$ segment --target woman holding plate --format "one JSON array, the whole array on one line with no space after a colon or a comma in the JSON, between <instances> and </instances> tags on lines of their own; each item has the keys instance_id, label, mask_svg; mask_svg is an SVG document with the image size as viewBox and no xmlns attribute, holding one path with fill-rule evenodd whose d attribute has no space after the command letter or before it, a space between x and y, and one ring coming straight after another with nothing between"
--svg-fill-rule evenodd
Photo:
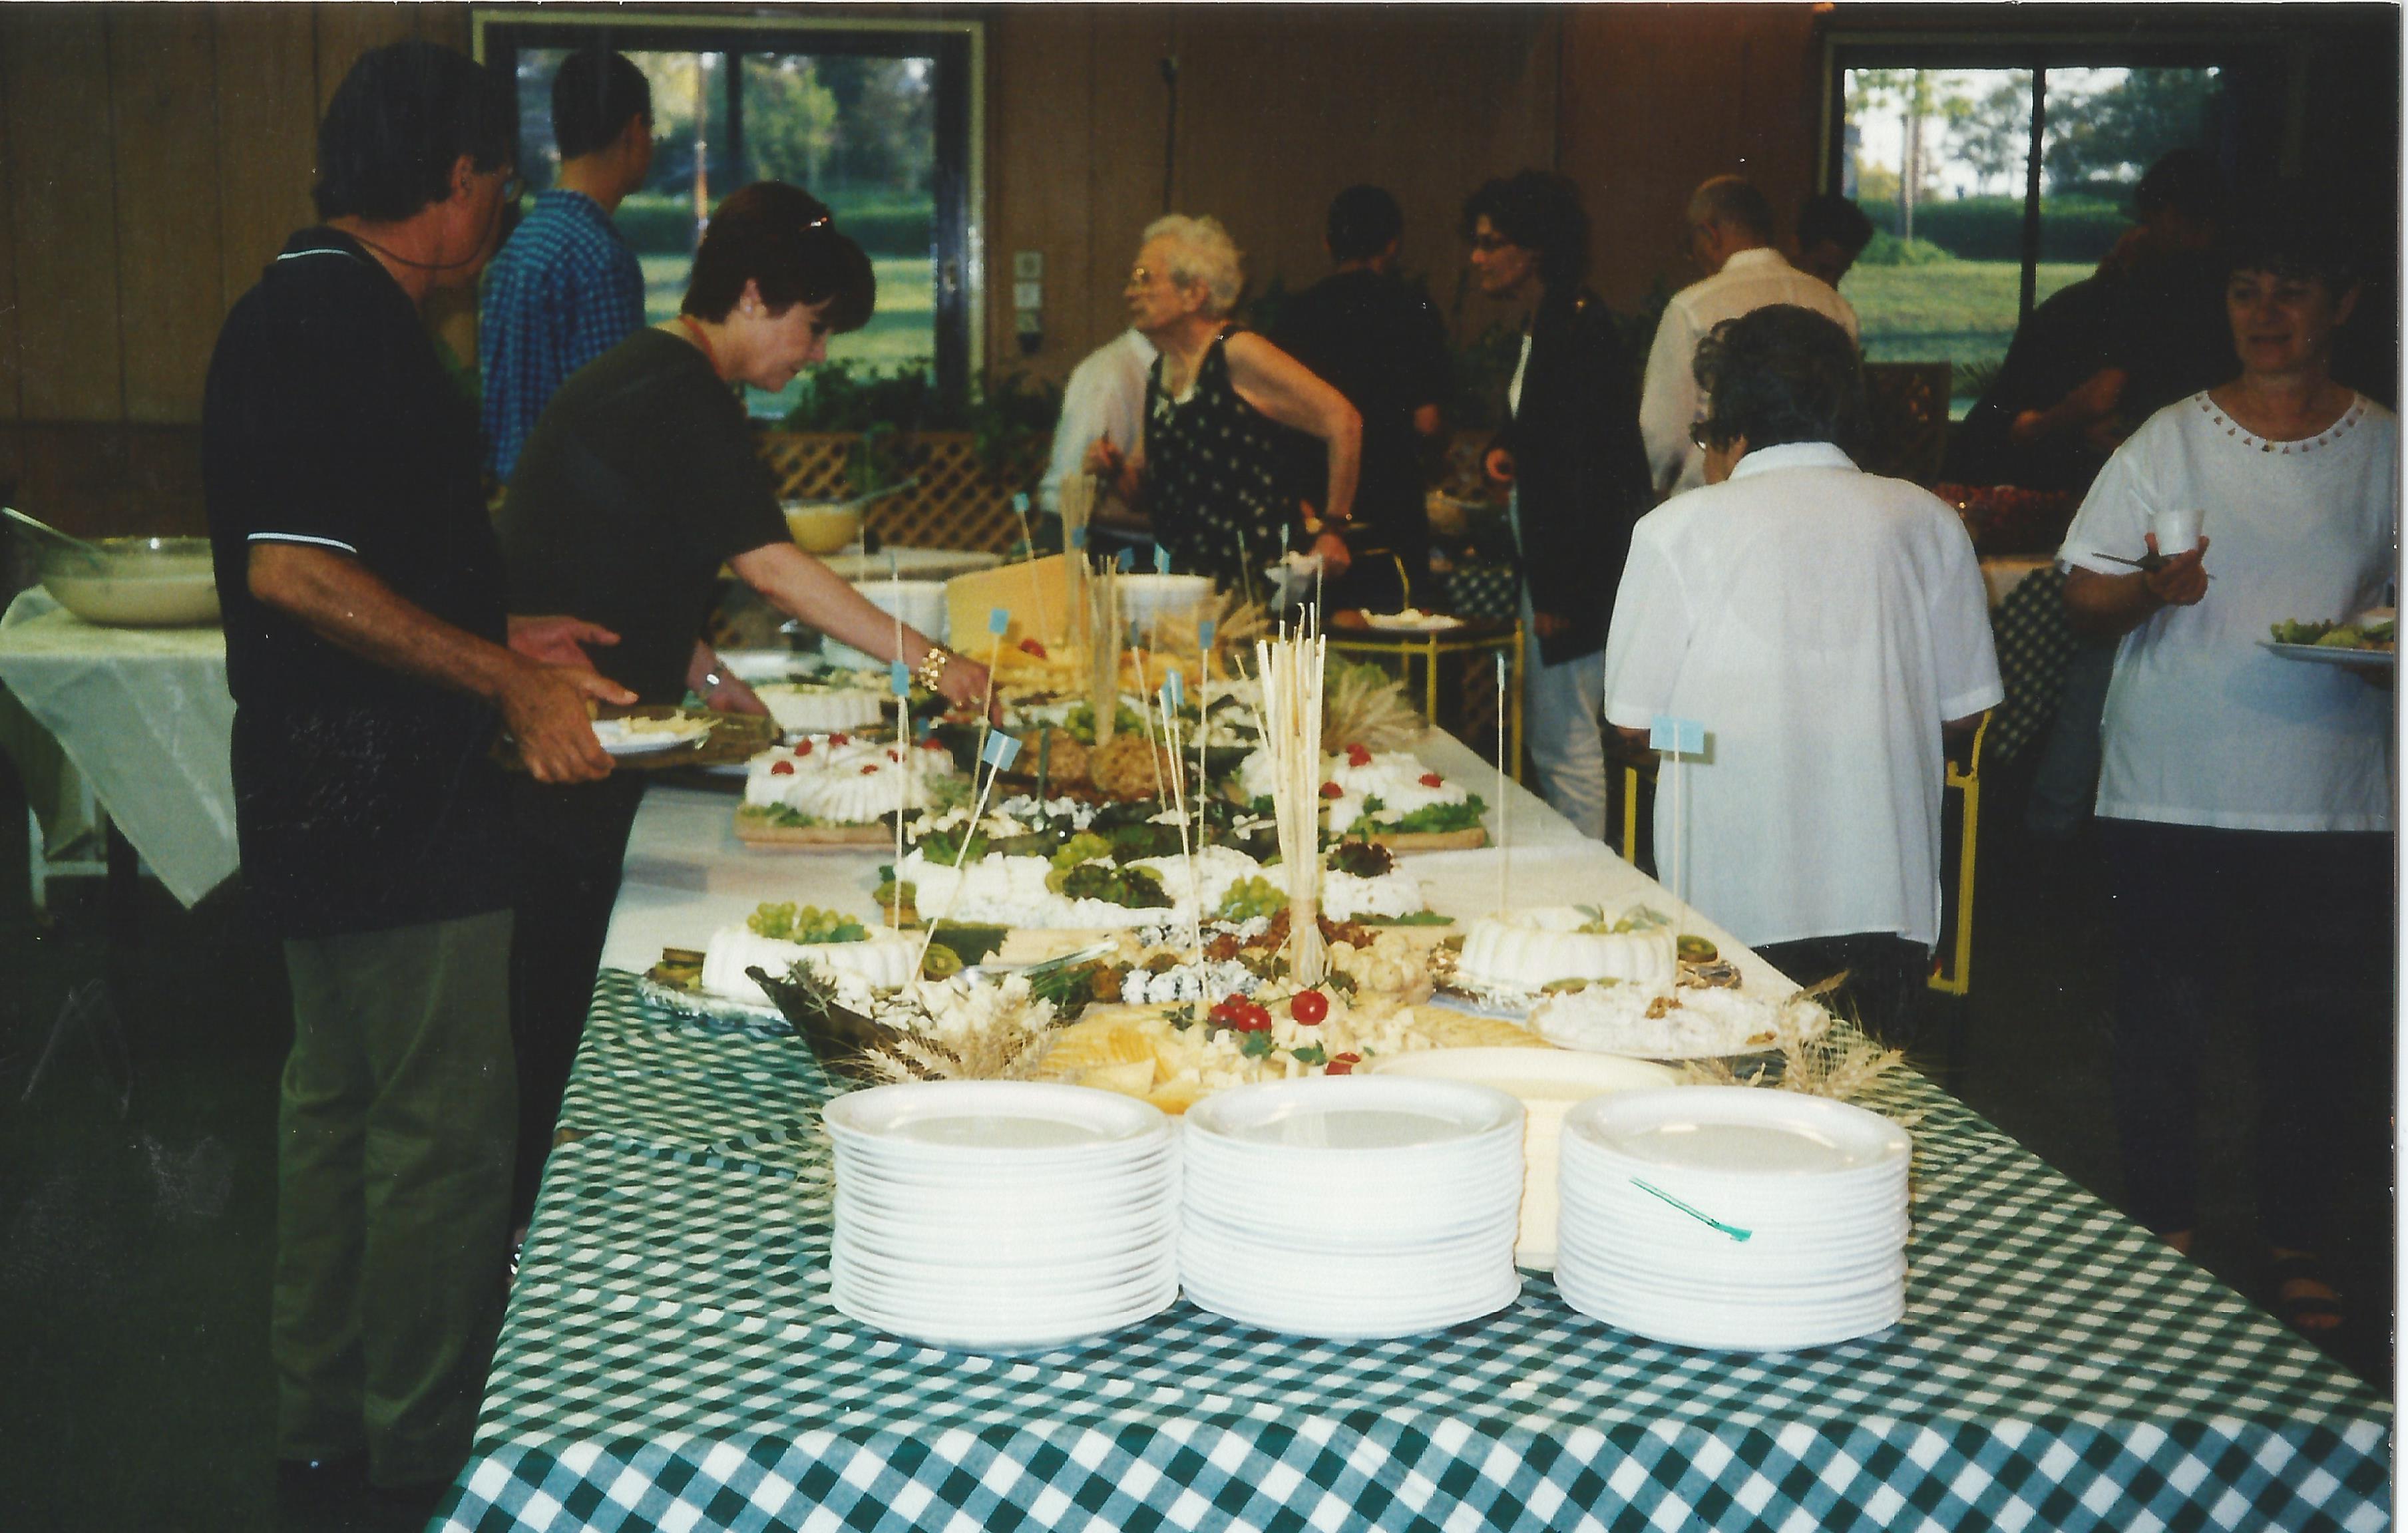
<instances>
[{"instance_id":1,"label":"woman holding plate","mask_svg":"<svg viewBox=\"0 0 2408 1533\"><path fill-rule=\"evenodd\" d=\"M637 333L571 378L552 397L522 451L498 523L514 609L584 612L621 637L594 664L648 703L679 703L690 688L722 710L765 711L744 683L723 676L701 635L723 564L774 605L843 643L911 667L920 684L959 704L984 696L987 671L891 617L793 541L733 384L777 390L824 357L828 337L863 326L875 306L870 262L817 199L790 185L761 181L735 192L714 210L676 320ZM520 1214L527 1212L587 1009L641 786L632 773L574 790L522 785L516 817L525 867L512 964L522 1105Z\"/></svg>"},{"instance_id":2,"label":"woman holding plate","mask_svg":"<svg viewBox=\"0 0 2408 1533\"><path fill-rule=\"evenodd\" d=\"M2116 451L2093 486L2060 550L2069 614L2078 630L2121 638L2105 709L2098 812L2113 881L2120 955L2113 1076L2128 1209L2186 1253L2197 1225L2197 1065L2224 957L2237 941L2256 951L2250 1006L2259 1039L2259 1233L2270 1254L2269 1300L2294 1328L2321 1337L2341 1325L2340 1298L2320 1267L2323 1185L2335 1174L2325 1084L2348 1055L2346 995L2355 976L2387 975L2391 808L2389 680L2278 657L2260 644L2277 621L2349 617L2382 600L2397 548L2398 418L2330 376L2334 337L2357 307L2360 289L2344 237L2325 207L2287 192L2261 199L2230 234L2224 300L2242 376L2159 410Z\"/></svg>"}]
</instances>

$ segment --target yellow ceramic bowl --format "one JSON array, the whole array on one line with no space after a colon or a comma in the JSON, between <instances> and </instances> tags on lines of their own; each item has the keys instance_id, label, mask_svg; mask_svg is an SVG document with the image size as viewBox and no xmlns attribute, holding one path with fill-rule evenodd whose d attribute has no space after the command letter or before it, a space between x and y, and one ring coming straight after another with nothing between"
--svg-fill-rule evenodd
<instances>
[{"instance_id":1,"label":"yellow ceramic bowl","mask_svg":"<svg viewBox=\"0 0 2408 1533\"><path fill-rule=\"evenodd\" d=\"M862 525L861 509L827 502L793 501L784 503L783 509L791 537L806 552L819 556L841 552L860 537Z\"/></svg>"}]
</instances>

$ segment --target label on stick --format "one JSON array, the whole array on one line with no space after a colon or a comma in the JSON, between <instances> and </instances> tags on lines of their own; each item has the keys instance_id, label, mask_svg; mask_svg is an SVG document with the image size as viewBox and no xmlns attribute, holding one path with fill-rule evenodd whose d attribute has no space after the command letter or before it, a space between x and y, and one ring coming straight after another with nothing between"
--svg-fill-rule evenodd
<instances>
[{"instance_id":1,"label":"label on stick","mask_svg":"<svg viewBox=\"0 0 2408 1533\"><path fill-rule=\"evenodd\" d=\"M1683 755L1703 754L1705 732L1701 722L1657 715L1651 722L1650 749Z\"/></svg>"},{"instance_id":2,"label":"label on stick","mask_svg":"<svg viewBox=\"0 0 2408 1533\"><path fill-rule=\"evenodd\" d=\"M1022 743L1017 738L997 730L990 735L981 753L982 760L999 772L1009 769L1020 752Z\"/></svg>"}]
</instances>

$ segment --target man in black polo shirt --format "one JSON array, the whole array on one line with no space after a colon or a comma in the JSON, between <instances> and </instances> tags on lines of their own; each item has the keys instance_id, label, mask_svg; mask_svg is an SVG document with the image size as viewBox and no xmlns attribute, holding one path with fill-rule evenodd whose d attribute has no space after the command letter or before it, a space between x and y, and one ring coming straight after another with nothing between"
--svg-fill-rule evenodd
<instances>
[{"instance_id":1,"label":"man in black polo shirt","mask_svg":"<svg viewBox=\"0 0 2408 1533\"><path fill-rule=\"evenodd\" d=\"M505 84L459 54L412 42L370 51L344 79L320 128L315 203L326 225L299 232L230 314L211 360L204 409L205 484L236 709L232 759L245 885L262 918L284 941L296 1032L281 1084L279 1229L271 1343L280 1386L278 1441L287 1486L365 1471L371 1485L417 1497L447 1481L466 1455L500 1311L514 1102L506 998L511 887L507 785L487 752L506 723L537 776L566 782L608 773L583 700L630 695L589 670L540 663L583 659L574 641L609 637L568 619L505 620L501 559L480 497L475 415L445 373L419 316L433 288L469 282L492 248L512 161L513 110Z\"/></svg>"},{"instance_id":2,"label":"man in black polo shirt","mask_svg":"<svg viewBox=\"0 0 2408 1533\"><path fill-rule=\"evenodd\" d=\"M1443 324L1428 299L1406 287L1396 275L1402 228L1402 210L1388 191L1359 184L1340 192L1328 208L1325 241L1337 271L1290 302L1271 339L1346 397L1362 418L1362 469L1353 506L1350 543L1357 549L1393 550L1416 592L1428 578L1429 533L1425 502L1424 450L1440 430L1440 408L1452 389ZM1409 598L1398 587L1398 561L1359 557L1330 595L1331 605L1393 611ZM1312 442L1307 497L1322 504L1319 442Z\"/></svg>"}]
</instances>

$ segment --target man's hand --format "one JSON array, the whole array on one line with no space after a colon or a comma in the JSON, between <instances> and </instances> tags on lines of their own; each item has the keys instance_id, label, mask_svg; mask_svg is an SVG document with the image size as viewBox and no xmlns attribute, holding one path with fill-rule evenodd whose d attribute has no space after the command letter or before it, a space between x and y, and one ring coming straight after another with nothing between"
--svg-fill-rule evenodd
<instances>
[{"instance_id":1,"label":"man's hand","mask_svg":"<svg viewBox=\"0 0 2408 1533\"><path fill-rule=\"evenodd\" d=\"M1510 484L1515 479L1515 462L1511 450L1498 447L1488 450L1483 460L1484 470L1490 481L1500 484Z\"/></svg>"},{"instance_id":2,"label":"man's hand","mask_svg":"<svg viewBox=\"0 0 2408 1533\"><path fill-rule=\"evenodd\" d=\"M610 774L613 764L594 732L587 700L630 703L635 695L594 671L526 663L514 669L501 684L495 698L529 773L540 783L573 783L598 780Z\"/></svg>"},{"instance_id":3,"label":"man's hand","mask_svg":"<svg viewBox=\"0 0 2408 1533\"><path fill-rule=\"evenodd\" d=\"M1323 559L1325 579L1334 580L1344 576L1352 566L1352 554L1342 537L1335 532L1324 531L1314 539L1311 552Z\"/></svg>"},{"instance_id":4,"label":"man's hand","mask_svg":"<svg viewBox=\"0 0 2408 1533\"><path fill-rule=\"evenodd\" d=\"M597 624L568 615L511 615L508 618L509 648L520 655L541 664L593 668L584 646L614 647L620 640L617 634Z\"/></svg>"}]
</instances>

